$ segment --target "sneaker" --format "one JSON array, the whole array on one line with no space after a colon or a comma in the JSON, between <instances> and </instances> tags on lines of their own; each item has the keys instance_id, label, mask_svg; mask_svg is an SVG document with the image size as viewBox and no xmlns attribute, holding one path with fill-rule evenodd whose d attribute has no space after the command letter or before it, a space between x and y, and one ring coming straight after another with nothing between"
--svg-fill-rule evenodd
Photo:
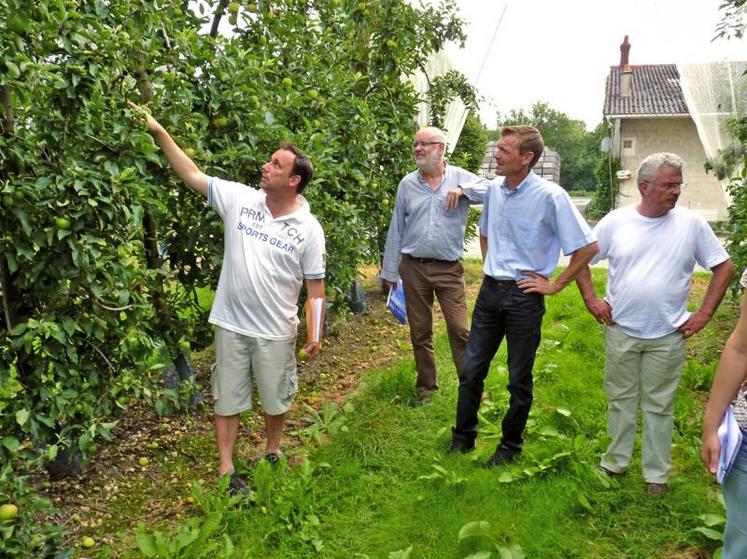
<instances>
[{"instance_id":1,"label":"sneaker","mask_svg":"<svg viewBox=\"0 0 747 559\"><path fill-rule=\"evenodd\" d=\"M228 489L229 493L232 497L239 496L244 497L248 496L248 489L246 484L238 475L234 470L230 474L230 479Z\"/></svg>"},{"instance_id":2,"label":"sneaker","mask_svg":"<svg viewBox=\"0 0 747 559\"><path fill-rule=\"evenodd\" d=\"M666 493L667 487L667 483L647 483L647 494L651 496L657 497L661 497Z\"/></svg>"},{"instance_id":3,"label":"sneaker","mask_svg":"<svg viewBox=\"0 0 747 559\"><path fill-rule=\"evenodd\" d=\"M495 451L486 464L487 467L493 467L505 465L513 461L517 455L521 454L521 450L512 449L502 443L498 445Z\"/></svg>"},{"instance_id":4,"label":"sneaker","mask_svg":"<svg viewBox=\"0 0 747 559\"><path fill-rule=\"evenodd\" d=\"M280 459L280 455L279 453L271 452L267 452L264 457L265 461L269 463L273 468L275 468L279 465Z\"/></svg>"}]
</instances>

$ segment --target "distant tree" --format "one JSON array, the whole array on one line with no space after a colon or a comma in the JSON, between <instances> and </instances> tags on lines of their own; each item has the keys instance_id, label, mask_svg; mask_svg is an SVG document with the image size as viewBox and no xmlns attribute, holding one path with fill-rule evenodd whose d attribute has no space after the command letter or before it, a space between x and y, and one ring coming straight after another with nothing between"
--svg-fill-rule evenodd
<instances>
[{"instance_id":1,"label":"distant tree","mask_svg":"<svg viewBox=\"0 0 747 559\"><path fill-rule=\"evenodd\" d=\"M509 125L526 124L536 127L542 135L546 146L560 155L561 164L560 184L568 190L583 190L592 191L595 187L595 169L600 151L599 144L601 137L598 130L588 132L583 121L570 118L565 114L551 107L545 102L538 101L532 107L528 114L521 110L511 110L506 117L498 115L498 128ZM492 138L499 136L499 130L491 134Z\"/></svg>"},{"instance_id":2,"label":"distant tree","mask_svg":"<svg viewBox=\"0 0 747 559\"><path fill-rule=\"evenodd\" d=\"M488 132L485 126L472 111L468 115L454 151L449 158L450 163L456 165L473 172L477 173L484 157L487 141L488 143Z\"/></svg>"}]
</instances>

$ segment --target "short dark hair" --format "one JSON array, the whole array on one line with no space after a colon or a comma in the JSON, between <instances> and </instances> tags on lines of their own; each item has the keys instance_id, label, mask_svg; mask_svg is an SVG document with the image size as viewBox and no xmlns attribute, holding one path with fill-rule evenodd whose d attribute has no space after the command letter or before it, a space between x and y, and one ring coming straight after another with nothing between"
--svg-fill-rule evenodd
<instances>
[{"instance_id":1,"label":"short dark hair","mask_svg":"<svg viewBox=\"0 0 747 559\"><path fill-rule=\"evenodd\" d=\"M291 173L300 177L300 181L297 187L297 193L301 194L312 177L313 175L313 167L311 162L307 155L295 145L289 142L282 142L278 149L284 150L293 153L295 157Z\"/></svg>"},{"instance_id":2,"label":"short dark hair","mask_svg":"<svg viewBox=\"0 0 747 559\"><path fill-rule=\"evenodd\" d=\"M516 136L520 139L519 151L522 155L528 152L532 152L534 156L530 163L529 168L533 168L541 156L544 150L544 141L539 131L534 127L526 125L514 125L512 126L506 126L501 129L501 137L511 135Z\"/></svg>"}]
</instances>

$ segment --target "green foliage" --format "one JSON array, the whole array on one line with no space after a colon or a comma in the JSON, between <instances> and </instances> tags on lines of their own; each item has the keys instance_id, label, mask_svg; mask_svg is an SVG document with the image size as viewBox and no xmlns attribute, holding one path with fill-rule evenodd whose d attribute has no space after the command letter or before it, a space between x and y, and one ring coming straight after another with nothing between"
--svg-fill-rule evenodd
<instances>
[{"instance_id":1,"label":"green foliage","mask_svg":"<svg viewBox=\"0 0 747 559\"><path fill-rule=\"evenodd\" d=\"M734 139L734 144L721 151L715 161L711 162L710 167L720 179L729 178L730 182L728 190L732 198L728 211L729 215L728 228L730 235L726 245L731 258L737 270L742 270L747 266L747 205L747 116L741 115L728 120L726 127ZM736 274L734 285L738 290L738 282L740 274Z\"/></svg>"},{"instance_id":2,"label":"green foliage","mask_svg":"<svg viewBox=\"0 0 747 559\"><path fill-rule=\"evenodd\" d=\"M572 119L563 113L550 107L547 103L537 101L532 107L528 115L522 110L511 110L508 116L498 115L498 127L521 124L531 125L538 129L542 135L546 146L559 154L561 162L560 185L569 190L594 190L594 170L600 151L600 142L606 133L606 128L603 123L596 127L594 131L588 132L583 121Z\"/></svg>"},{"instance_id":3,"label":"green foliage","mask_svg":"<svg viewBox=\"0 0 747 559\"><path fill-rule=\"evenodd\" d=\"M475 89L469 83L464 75L452 69L446 73L433 79L429 84L429 88L427 94L427 98L430 109L429 121L430 125L442 128L444 127L444 120L447 108L450 101L456 98L462 99L468 111L477 111L477 101Z\"/></svg>"},{"instance_id":4,"label":"green foliage","mask_svg":"<svg viewBox=\"0 0 747 559\"><path fill-rule=\"evenodd\" d=\"M461 167L474 173L478 172L484 158L488 136L487 130L474 111L470 111L467 116L465 123L456 146L449 158L449 162L454 165Z\"/></svg>"},{"instance_id":5,"label":"green foliage","mask_svg":"<svg viewBox=\"0 0 747 559\"><path fill-rule=\"evenodd\" d=\"M160 388L163 369L179 356L181 340L201 347L210 340L199 292L216 287L222 252L222 222L174 177L141 121L125 108L127 99L146 105L205 172L251 183L259 180L259 168L281 139L295 141L311 155L318 173L306 194L327 233L328 281L332 294L346 294L360 263L377 261L388 221L380 205L393 197L396 182L411 166L409 147L418 100L410 83L401 79L423 65L429 54L449 40L464 40L453 1L434 7L414 7L402 0L359 2L326 0L263 2L229 11L230 38L201 33L200 28L225 16L222 3L215 0L194 5L178 0L150 3L131 0L35 3L12 0L2 3L0 86L0 277L3 309L0 336L0 431L7 437L0 460L16 447L28 458L52 459L60 449L75 444L85 457L95 450L97 439L109 437L113 419L131 399L144 399L169 414L186 396Z\"/></svg>"},{"instance_id":6,"label":"green foliage","mask_svg":"<svg viewBox=\"0 0 747 559\"><path fill-rule=\"evenodd\" d=\"M597 165L595 170L596 188L593 198L586 210L587 216L598 220L614 208L617 197L619 193L619 185L616 174L620 169L620 163L618 159L607 154L600 154L597 161Z\"/></svg>"},{"instance_id":7,"label":"green foliage","mask_svg":"<svg viewBox=\"0 0 747 559\"><path fill-rule=\"evenodd\" d=\"M48 500L34 493L29 482L29 476L13 466L19 461L13 460L4 463L0 469L0 505L13 504L18 508L18 518L0 523L0 556L9 559L13 558L24 559L44 559L48 558L65 559L71 556L71 552L61 550L63 530L46 520L53 509Z\"/></svg>"}]
</instances>

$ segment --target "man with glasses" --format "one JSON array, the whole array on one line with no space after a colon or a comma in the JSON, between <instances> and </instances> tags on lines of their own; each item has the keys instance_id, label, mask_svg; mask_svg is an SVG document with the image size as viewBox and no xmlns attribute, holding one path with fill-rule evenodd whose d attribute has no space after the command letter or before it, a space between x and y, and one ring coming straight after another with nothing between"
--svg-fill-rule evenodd
<instances>
[{"instance_id":1,"label":"man with glasses","mask_svg":"<svg viewBox=\"0 0 747 559\"><path fill-rule=\"evenodd\" d=\"M469 332L463 269L460 261L464 248L464 236L469 204L481 202L486 185L476 175L458 167L447 165L444 159L447 138L439 128L425 126L415 134L413 145L413 154L418 169L408 174L400 181L386 242L381 275L386 287L392 288L401 276L405 293L407 314L417 374L416 387L419 402L424 403L430 395L438 390L436 365L433 342L433 306L435 293L445 319L451 350L457 373L461 377L463 356ZM476 183L472 187L461 189L459 184Z\"/></svg>"},{"instance_id":2,"label":"man with glasses","mask_svg":"<svg viewBox=\"0 0 747 559\"><path fill-rule=\"evenodd\" d=\"M664 495L671 467L670 450L672 440L674 399L685 357L685 340L704 328L717 309L733 274L733 267L726 252L706 221L694 212L676 205L683 186L682 170L684 165L682 158L672 153L655 153L645 158L638 169L637 180L641 197L640 204L622 207L608 214L594 228L601 249L592 262L608 258L609 268L605 299L596 296L588 267L577 277L577 284L588 310L598 322L606 325L605 391L608 397L608 431L611 441L601 460L600 469L610 475L621 475L628 469L635 438L638 401L643 415L643 439L642 468L648 494L658 496ZM698 312L689 313L687 305L695 263L713 272Z\"/></svg>"}]
</instances>

